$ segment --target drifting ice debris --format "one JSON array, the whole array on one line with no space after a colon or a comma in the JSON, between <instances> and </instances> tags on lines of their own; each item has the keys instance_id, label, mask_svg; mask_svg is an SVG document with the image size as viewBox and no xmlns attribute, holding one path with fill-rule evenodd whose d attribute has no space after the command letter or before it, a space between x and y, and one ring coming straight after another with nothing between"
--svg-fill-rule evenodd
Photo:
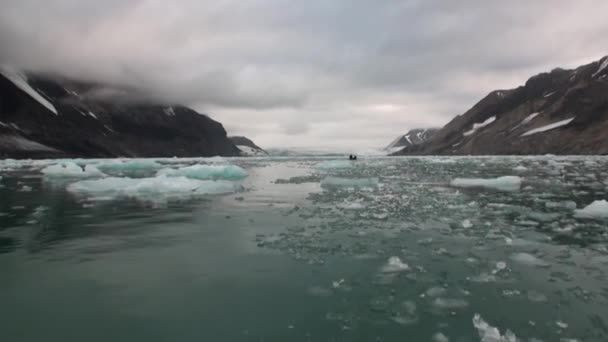
<instances>
[{"instance_id":1,"label":"drifting ice debris","mask_svg":"<svg viewBox=\"0 0 608 342\"><path fill-rule=\"evenodd\" d=\"M112 197L130 197L153 201L164 200L171 198L189 198L211 194L223 194L237 191L239 187L234 183L226 181L210 181L194 180L183 177L170 178L163 176L159 176L151 178L128 178L112 177L96 180L89 180L81 181L71 184L67 188L68 192L93 196Z\"/></svg>"},{"instance_id":2,"label":"drifting ice debris","mask_svg":"<svg viewBox=\"0 0 608 342\"><path fill-rule=\"evenodd\" d=\"M604 200L596 200L589 205L582 209L575 210L575 217L581 218L594 219L608 219L608 201Z\"/></svg>"},{"instance_id":3,"label":"drifting ice debris","mask_svg":"<svg viewBox=\"0 0 608 342\"><path fill-rule=\"evenodd\" d=\"M462 223L462 227L466 229L466 228L470 228L474 226L473 225L469 219L465 219Z\"/></svg>"},{"instance_id":4,"label":"drifting ice debris","mask_svg":"<svg viewBox=\"0 0 608 342\"><path fill-rule=\"evenodd\" d=\"M471 178L457 178L451 181L451 186L455 187L472 188L477 187L494 189L502 191L517 191L520 189L522 180L519 176L504 176L493 179Z\"/></svg>"},{"instance_id":5,"label":"drifting ice debris","mask_svg":"<svg viewBox=\"0 0 608 342\"><path fill-rule=\"evenodd\" d=\"M177 169L163 169L158 171L157 175L164 175L170 177L177 177L181 176L193 179L207 180L208 179L218 179L239 180L247 177L248 173L241 167L233 165L193 165Z\"/></svg>"},{"instance_id":6,"label":"drifting ice debris","mask_svg":"<svg viewBox=\"0 0 608 342\"><path fill-rule=\"evenodd\" d=\"M479 342L518 342L515 334L509 330L506 331L504 335L501 335L499 329L488 324L479 314L475 314L473 320L473 325L477 330L479 334L481 341Z\"/></svg>"},{"instance_id":7,"label":"drifting ice debris","mask_svg":"<svg viewBox=\"0 0 608 342\"><path fill-rule=\"evenodd\" d=\"M519 172L523 172L527 171L527 168L521 165L518 166L512 169L515 171Z\"/></svg>"},{"instance_id":8,"label":"drifting ice debris","mask_svg":"<svg viewBox=\"0 0 608 342\"><path fill-rule=\"evenodd\" d=\"M435 307L439 309L444 309L448 310L453 309L458 309L467 307L470 304L464 300L460 299L446 298L441 298L441 297L435 299L432 304Z\"/></svg>"},{"instance_id":9,"label":"drifting ice debris","mask_svg":"<svg viewBox=\"0 0 608 342\"><path fill-rule=\"evenodd\" d=\"M321 182L321 186L325 188L350 187L356 188L371 187L376 187L378 184L378 178L351 178L329 177L325 177Z\"/></svg>"},{"instance_id":10,"label":"drifting ice debris","mask_svg":"<svg viewBox=\"0 0 608 342\"><path fill-rule=\"evenodd\" d=\"M396 256L391 256L388 260L387 264L382 268L382 272L385 273L391 273L400 272L404 271L409 270L409 266L406 264L402 262L400 258Z\"/></svg>"},{"instance_id":11,"label":"drifting ice debris","mask_svg":"<svg viewBox=\"0 0 608 342\"><path fill-rule=\"evenodd\" d=\"M64 163L52 165L48 166L41 170L44 175L48 177L59 178L88 178L103 177L106 175L94 166L88 165L82 167L73 162L64 162Z\"/></svg>"},{"instance_id":12,"label":"drifting ice debris","mask_svg":"<svg viewBox=\"0 0 608 342\"><path fill-rule=\"evenodd\" d=\"M315 168L323 170L338 169L350 168L354 165L351 161L345 160L330 160L332 161L328 161L322 162L316 165Z\"/></svg>"}]
</instances>

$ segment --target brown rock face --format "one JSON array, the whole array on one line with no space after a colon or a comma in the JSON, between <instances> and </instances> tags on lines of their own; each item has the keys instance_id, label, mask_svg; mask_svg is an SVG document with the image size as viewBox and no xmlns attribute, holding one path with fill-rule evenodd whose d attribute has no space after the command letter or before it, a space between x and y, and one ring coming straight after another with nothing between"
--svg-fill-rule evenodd
<instances>
[{"instance_id":1,"label":"brown rock face","mask_svg":"<svg viewBox=\"0 0 608 342\"><path fill-rule=\"evenodd\" d=\"M556 69L548 73L540 74L529 79L526 84L515 89L493 91L464 114L456 117L426 142L400 151L395 154L425 155L429 154L450 155L470 155L576 154L608 154L608 56L596 62L571 70Z\"/></svg>"}]
</instances>

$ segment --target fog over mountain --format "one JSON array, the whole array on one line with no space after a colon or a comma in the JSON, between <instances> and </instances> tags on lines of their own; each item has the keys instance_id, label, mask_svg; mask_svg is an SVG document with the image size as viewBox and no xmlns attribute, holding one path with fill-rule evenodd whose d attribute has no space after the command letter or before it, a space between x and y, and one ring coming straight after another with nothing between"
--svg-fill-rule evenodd
<instances>
[{"instance_id":1,"label":"fog over mountain","mask_svg":"<svg viewBox=\"0 0 608 342\"><path fill-rule=\"evenodd\" d=\"M151 99L191 106L222 122L230 135L246 135L265 148L296 146L327 147L384 147L386 141L413 128L442 126L492 90L512 88L524 83L529 76L556 67L574 67L597 60L608 53L608 20L608 2L603 0L490 2L481 0L449 1L320 1L295 2L286 0L206 1L183 0L178 2L147 0L70 1L4 0L0 17L0 62L31 71L55 73L67 77L116 85L118 89L137 89Z\"/></svg>"}]
</instances>

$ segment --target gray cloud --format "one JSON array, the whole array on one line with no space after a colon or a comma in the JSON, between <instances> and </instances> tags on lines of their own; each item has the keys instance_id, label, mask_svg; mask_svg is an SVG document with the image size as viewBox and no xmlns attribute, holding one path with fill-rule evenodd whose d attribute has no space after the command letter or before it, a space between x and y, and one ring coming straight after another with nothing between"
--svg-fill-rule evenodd
<instances>
[{"instance_id":1,"label":"gray cloud","mask_svg":"<svg viewBox=\"0 0 608 342\"><path fill-rule=\"evenodd\" d=\"M417 126L438 126L464 111L492 89L515 87L533 74L559 66L573 66L601 58L608 44L608 2L601 0L564 0L542 1L516 0L501 2L479 0L445 1L434 0L336 1L315 0L299 2L285 0L217 1L184 0L177 2L150 0L73 1L5 0L0 17L0 62L36 71L49 71L76 78L106 82L130 88L139 88L162 101L184 103L206 112L224 123L231 133L248 135L264 146L383 146L397 134Z\"/></svg>"}]
</instances>

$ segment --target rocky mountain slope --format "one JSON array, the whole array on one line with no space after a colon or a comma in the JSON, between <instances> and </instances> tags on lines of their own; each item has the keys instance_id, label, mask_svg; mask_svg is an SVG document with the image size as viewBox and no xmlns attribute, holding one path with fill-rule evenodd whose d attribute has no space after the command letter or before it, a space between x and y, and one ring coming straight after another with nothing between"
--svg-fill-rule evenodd
<instances>
[{"instance_id":1,"label":"rocky mountain slope","mask_svg":"<svg viewBox=\"0 0 608 342\"><path fill-rule=\"evenodd\" d=\"M245 137L241 136L230 136L229 138L237 147L241 152L242 155L249 156L265 156L269 154L265 150L258 146L251 140Z\"/></svg>"},{"instance_id":2,"label":"rocky mountain slope","mask_svg":"<svg viewBox=\"0 0 608 342\"><path fill-rule=\"evenodd\" d=\"M445 154L449 155L534 154L608 154L608 56L593 63L571 70L558 69L532 77L524 85L514 89L493 91L464 114L456 117L436 133L433 138L422 144L399 151L397 154Z\"/></svg>"},{"instance_id":3,"label":"rocky mountain slope","mask_svg":"<svg viewBox=\"0 0 608 342\"><path fill-rule=\"evenodd\" d=\"M429 140L439 130L434 128L429 129L413 129L409 131L405 134L399 136L392 141L389 145L384 148L384 150L390 152L394 152L399 151L405 148L409 148L416 145L419 145Z\"/></svg>"},{"instance_id":4,"label":"rocky mountain slope","mask_svg":"<svg viewBox=\"0 0 608 342\"><path fill-rule=\"evenodd\" d=\"M150 157L237 156L241 152L229 138L221 124L189 108L181 106L150 104L126 90L113 88L103 85L71 81L55 77L27 75L2 66L0 70L0 158L108 157Z\"/></svg>"}]
</instances>

